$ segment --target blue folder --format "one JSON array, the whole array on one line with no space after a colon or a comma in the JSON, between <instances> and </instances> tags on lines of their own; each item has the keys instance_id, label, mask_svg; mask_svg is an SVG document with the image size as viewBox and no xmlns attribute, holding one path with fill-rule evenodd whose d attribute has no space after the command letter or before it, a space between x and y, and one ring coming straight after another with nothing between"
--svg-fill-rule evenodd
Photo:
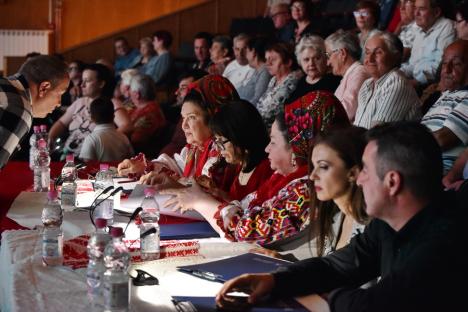
<instances>
[{"instance_id":1,"label":"blue folder","mask_svg":"<svg viewBox=\"0 0 468 312\"><path fill-rule=\"evenodd\" d=\"M170 240L189 239L202 238L219 237L219 234L210 226L208 222L192 222L194 223L174 224L166 224L160 225L161 240Z\"/></svg>"}]
</instances>

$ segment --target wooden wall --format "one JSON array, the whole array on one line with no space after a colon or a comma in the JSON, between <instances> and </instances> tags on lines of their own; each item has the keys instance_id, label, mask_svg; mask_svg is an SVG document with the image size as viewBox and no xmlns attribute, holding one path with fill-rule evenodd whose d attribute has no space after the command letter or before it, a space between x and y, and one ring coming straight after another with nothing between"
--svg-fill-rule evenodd
<instances>
[{"instance_id":1,"label":"wooden wall","mask_svg":"<svg viewBox=\"0 0 468 312\"><path fill-rule=\"evenodd\" d=\"M48 16L49 0L5 0L0 2L0 29L48 29Z\"/></svg>"}]
</instances>

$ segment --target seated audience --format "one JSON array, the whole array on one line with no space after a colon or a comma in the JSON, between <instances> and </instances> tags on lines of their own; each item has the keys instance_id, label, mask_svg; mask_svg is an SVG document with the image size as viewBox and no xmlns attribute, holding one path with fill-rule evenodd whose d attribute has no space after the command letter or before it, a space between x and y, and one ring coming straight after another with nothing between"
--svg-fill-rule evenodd
<instances>
[{"instance_id":1,"label":"seated audience","mask_svg":"<svg viewBox=\"0 0 468 312\"><path fill-rule=\"evenodd\" d=\"M468 40L468 1L466 0L459 2L459 3L456 8L455 22L455 26L457 34L457 38L460 39L464 40Z\"/></svg>"},{"instance_id":2,"label":"seated audience","mask_svg":"<svg viewBox=\"0 0 468 312\"><path fill-rule=\"evenodd\" d=\"M101 64L90 64L84 69L82 77L82 90L83 96L75 101L66 111L64 115L51 127L49 134L49 142L53 143L55 139L68 132L68 136L65 142L62 154L64 158L66 154L72 153L78 158L84 138L91 133L96 124L91 120L89 108L91 101L99 97L106 97L111 98L114 90L114 80L111 72L108 68ZM131 129L131 124L127 113L123 107L118 103L114 101L114 108L115 114L114 121L121 133L128 133Z\"/></svg>"},{"instance_id":3,"label":"seated audience","mask_svg":"<svg viewBox=\"0 0 468 312\"><path fill-rule=\"evenodd\" d=\"M418 26L416 25L414 12L415 12L414 0L400 0L400 12L401 20L397 30L395 32L398 36L402 43L404 48L403 55L403 61L406 62L410 56L416 34L418 31Z\"/></svg>"},{"instance_id":4,"label":"seated audience","mask_svg":"<svg viewBox=\"0 0 468 312\"><path fill-rule=\"evenodd\" d=\"M141 39L140 40L140 55L137 59L136 57L134 64L130 67L134 68L138 68L145 65L146 64L154 57L156 57L156 52L153 45L153 40L149 37L145 37Z\"/></svg>"},{"instance_id":5,"label":"seated audience","mask_svg":"<svg viewBox=\"0 0 468 312\"><path fill-rule=\"evenodd\" d=\"M339 30L325 39L326 53L328 59L327 63L331 66L333 74L339 76L343 77L335 91L335 95L343 105L351 122L354 122L354 120L358 104L358 94L361 87L364 82L369 76L364 67L359 60L362 53L357 36L351 32Z\"/></svg>"},{"instance_id":6,"label":"seated audience","mask_svg":"<svg viewBox=\"0 0 468 312\"><path fill-rule=\"evenodd\" d=\"M442 11L444 3L440 0L415 0L415 22L419 28L415 37L409 60L401 66L401 69L410 80L414 86L424 86L436 80L436 73L440 63L444 49L455 40L455 31L453 21L445 18Z\"/></svg>"},{"instance_id":7,"label":"seated audience","mask_svg":"<svg viewBox=\"0 0 468 312\"><path fill-rule=\"evenodd\" d=\"M295 71L295 63L292 46L283 42L270 45L266 50L266 63L267 69L272 77L270 81L267 89L255 105L262 116L263 119L268 128L270 128L276 116L280 111L288 98L295 89L299 80L302 75L299 71Z\"/></svg>"},{"instance_id":8,"label":"seated audience","mask_svg":"<svg viewBox=\"0 0 468 312\"><path fill-rule=\"evenodd\" d=\"M213 38L212 44L209 51L210 53L210 57L212 64L208 68L208 73L214 75L222 75L227 65L231 62L232 58L233 50L233 44L231 38L227 36L218 35Z\"/></svg>"},{"instance_id":9,"label":"seated audience","mask_svg":"<svg viewBox=\"0 0 468 312\"><path fill-rule=\"evenodd\" d=\"M295 90L291 94L285 103L290 103L307 93L318 90L325 90L334 93L340 82L340 77L328 73L329 69L327 65L327 60L325 52L325 47L324 40L320 37L313 35L308 35L303 37L297 46L295 53L299 64L305 74L298 82Z\"/></svg>"},{"instance_id":10,"label":"seated audience","mask_svg":"<svg viewBox=\"0 0 468 312\"><path fill-rule=\"evenodd\" d=\"M80 153L79 158L85 161L92 161L107 162L120 161L134 155L133 149L127 137L122 133L117 131L113 122L114 118L114 105L110 99L101 97L93 100L90 104L90 111L91 119L96 125L92 131L84 140Z\"/></svg>"},{"instance_id":11,"label":"seated audience","mask_svg":"<svg viewBox=\"0 0 468 312\"><path fill-rule=\"evenodd\" d=\"M154 142L150 142L150 140L154 140L159 131L166 126L166 120L159 105L156 101L156 92L153 80L149 76L137 74L131 79L130 86L130 96L135 108L129 111L129 114L132 125L132 129L128 134L130 141L137 152L148 150Z\"/></svg>"},{"instance_id":12,"label":"seated audience","mask_svg":"<svg viewBox=\"0 0 468 312\"><path fill-rule=\"evenodd\" d=\"M82 96L81 83L82 78L82 74L85 64L78 60L74 60L68 64L68 72L70 83L66 91L62 96L61 101L61 106L63 110L70 105L75 101Z\"/></svg>"},{"instance_id":13,"label":"seated audience","mask_svg":"<svg viewBox=\"0 0 468 312\"><path fill-rule=\"evenodd\" d=\"M446 189L452 189L459 190L461 186L468 178L468 148L465 149L459 156L450 170L444 177L441 181Z\"/></svg>"},{"instance_id":14,"label":"seated audience","mask_svg":"<svg viewBox=\"0 0 468 312\"><path fill-rule=\"evenodd\" d=\"M232 83L238 92L242 84L250 80L254 71L253 67L250 67L248 61L246 57L246 51L247 43L250 38L247 34L240 34L234 37L233 43L233 47L235 59L230 62L225 69L222 75L228 79Z\"/></svg>"},{"instance_id":15,"label":"seated audience","mask_svg":"<svg viewBox=\"0 0 468 312\"><path fill-rule=\"evenodd\" d=\"M363 168L358 177L357 184L362 186L368 215L374 218L362 233L353 237L348 245L324 257L307 259L293 264L269 274L246 274L226 282L215 299L221 308L232 307L235 303L226 295L236 289L249 292L248 303L255 304L267 295L276 299L315 294L320 295L332 311L362 311L364 307L369 311L460 311L468 308L462 287L447 287L468 276L465 263L467 251L462 247L466 242L466 236L461 234L461 222L455 217L441 191L442 163L437 143L426 128L416 123L395 123L376 127L368 132L369 140L363 155ZM379 278L376 284L366 288L360 288L361 284Z\"/></svg>"},{"instance_id":16,"label":"seated audience","mask_svg":"<svg viewBox=\"0 0 468 312\"><path fill-rule=\"evenodd\" d=\"M377 29L380 16L380 7L376 1L368 0L361 0L356 4L356 8L354 12L355 21L358 29L358 36L361 48L364 49L365 43L369 36L372 31Z\"/></svg>"},{"instance_id":17,"label":"seated audience","mask_svg":"<svg viewBox=\"0 0 468 312\"><path fill-rule=\"evenodd\" d=\"M420 118L420 101L414 89L403 75L398 69L402 55L403 48L400 40L394 35L386 32L374 31L366 42L365 51L364 67L371 78L365 81L359 92L358 99L358 105L354 124L368 129L379 123L404 120L415 120Z\"/></svg>"},{"instance_id":18,"label":"seated audience","mask_svg":"<svg viewBox=\"0 0 468 312\"><path fill-rule=\"evenodd\" d=\"M312 5L311 1L305 0L293 0L290 7L292 20L294 21L294 33L291 41L297 44L304 36L309 34L320 35L322 34L321 27L319 24L321 22L317 19L312 23Z\"/></svg>"},{"instance_id":19,"label":"seated audience","mask_svg":"<svg viewBox=\"0 0 468 312\"><path fill-rule=\"evenodd\" d=\"M270 16L271 10L271 8L275 5L279 3L285 3L286 5L290 5L291 0L268 0L266 4L264 13L264 17L266 17Z\"/></svg>"},{"instance_id":20,"label":"seated audience","mask_svg":"<svg viewBox=\"0 0 468 312\"><path fill-rule=\"evenodd\" d=\"M115 90L114 93L114 99L115 101L119 101L123 108L124 108L128 111L127 112L135 108L135 106L132 101L131 99L130 92L130 83L133 77L137 75L139 70L135 69L128 69L124 71L123 71L121 75L121 79L118 85L119 93L118 99L115 95Z\"/></svg>"},{"instance_id":21,"label":"seated audience","mask_svg":"<svg viewBox=\"0 0 468 312\"><path fill-rule=\"evenodd\" d=\"M186 189L168 190L162 192L168 194L177 194L176 198L168 203L175 203L183 210L194 209L204 216L205 218L218 233L233 241L242 241L266 245L293 236L306 228L309 223L309 200L307 156L312 143L319 131L323 131L334 125L344 126L349 124L345 111L339 102L331 93L323 91L310 93L285 107L285 112L280 112L272 126L269 144L266 148L271 168L276 172L258 190L237 201L222 202L203 192L197 183Z\"/></svg>"},{"instance_id":22,"label":"seated audience","mask_svg":"<svg viewBox=\"0 0 468 312\"><path fill-rule=\"evenodd\" d=\"M442 154L445 172L449 171L459 154L465 149L468 142L468 41L458 40L451 44L445 49L442 61L441 80L447 88L447 89L423 117L422 124L426 125L433 133L443 152Z\"/></svg>"},{"instance_id":23,"label":"seated audience","mask_svg":"<svg viewBox=\"0 0 468 312\"><path fill-rule=\"evenodd\" d=\"M242 84L238 89L239 97L248 101L251 103L257 103L260 98L265 92L267 89L271 76L268 71L265 62L265 51L267 44L266 38L258 37L256 38L252 38L248 40L246 48L246 56L249 65L254 71L250 79L242 83Z\"/></svg>"},{"instance_id":24,"label":"seated audience","mask_svg":"<svg viewBox=\"0 0 468 312\"><path fill-rule=\"evenodd\" d=\"M114 65L115 76L118 81L120 75L125 69L129 69L133 65L135 61L139 56L139 50L130 47L126 38L122 37L119 37L114 40L114 45L116 57Z\"/></svg>"},{"instance_id":25,"label":"seated audience","mask_svg":"<svg viewBox=\"0 0 468 312\"><path fill-rule=\"evenodd\" d=\"M150 76L153 80L156 85L167 84L170 77L170 71L173 65L172 57L169 51L173 39L171 34L168 31L162 30L153 33L153 45L157 55L149 60L148 62L140 68L140 73Z\"/></svg>"},{"instance_id":26,"label":"seated audience","mask_svg":"<svg viewBox=\"0 0 468 312\"><path fill-rule=\"evenodd\" d=\"M270 17L272 20L274 27L276 31L275 36L279 41L287 43L291 42L292 38L294 38L294 23L291 19L291 16L289 8L289 4L283 3L278 3L270 7Z\"/></svg>"},{"instance_id":27,"label":"seated audience","mask_svg":"<svg viewBox=\"0 0 468 312\"><path fill-rule=\"evenodd\" d=\"M195 69L207 71L211 64L210 55L210 49L212 42L213 37L210 33L204 32L200 32L195 35L194 40L194 52L196 60L191 69Z\"/></svg>"}]
</instances>

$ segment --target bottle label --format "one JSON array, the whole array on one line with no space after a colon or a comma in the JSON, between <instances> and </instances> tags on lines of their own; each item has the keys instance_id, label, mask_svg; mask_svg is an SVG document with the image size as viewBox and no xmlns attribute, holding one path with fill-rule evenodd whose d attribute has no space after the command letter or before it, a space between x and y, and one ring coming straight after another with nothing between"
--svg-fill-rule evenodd
<instances>
[{"instance_id":1,"label":"bottle label","mask_svg":"<svg viewBox=\"0 0 468 312\"><path fill-rule=\"evenodd\" d=\"M105 283L104 288L105 305L106 309L124 309L128 307L128 300L129 302L128 293L128 281L123 282Z\"/></svg>"}]
</instances>

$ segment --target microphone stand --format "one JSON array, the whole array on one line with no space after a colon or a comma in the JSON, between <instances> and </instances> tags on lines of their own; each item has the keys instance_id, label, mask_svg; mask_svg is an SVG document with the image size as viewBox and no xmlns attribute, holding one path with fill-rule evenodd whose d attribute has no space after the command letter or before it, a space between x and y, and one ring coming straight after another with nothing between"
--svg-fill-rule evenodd
<instances>
[{"instance_id":1,"label":"microphone stand","mask_svg":"<svg viewBox=\"0 0 468 312\"><path fill-rule=\"evenodd\" d=\"M114 186L109 186L98 194L95 198L90 206L89 211L89 216L91 221L93 225L94 227L95 225L95 223L93 219L93 215L94 209L93 207L99 197L105 194L114 188ZM99 205L101 203L100 201Z\"/></svg>"},{"instance_id":2,"label":"microphone stand","mask_svg":"<svg viewBox=\"0 0 468 312\"><path fill-rule=\"evenodd\" d=\"M90 206L90 218L93 225L95 226L95 223L93 219L94 210L102 203L110 197L113 196L118 193L118 192L123 190L123 187L121 186L115 189L108 195L96 204L94 206ZM107 189L111 189L115 187L112 186L110 186L104 190L107 192L103 192L97 196L95 200L96 201L102 194L102 193L106 193L110 190Z\"/></svg>"}]
</instances>

